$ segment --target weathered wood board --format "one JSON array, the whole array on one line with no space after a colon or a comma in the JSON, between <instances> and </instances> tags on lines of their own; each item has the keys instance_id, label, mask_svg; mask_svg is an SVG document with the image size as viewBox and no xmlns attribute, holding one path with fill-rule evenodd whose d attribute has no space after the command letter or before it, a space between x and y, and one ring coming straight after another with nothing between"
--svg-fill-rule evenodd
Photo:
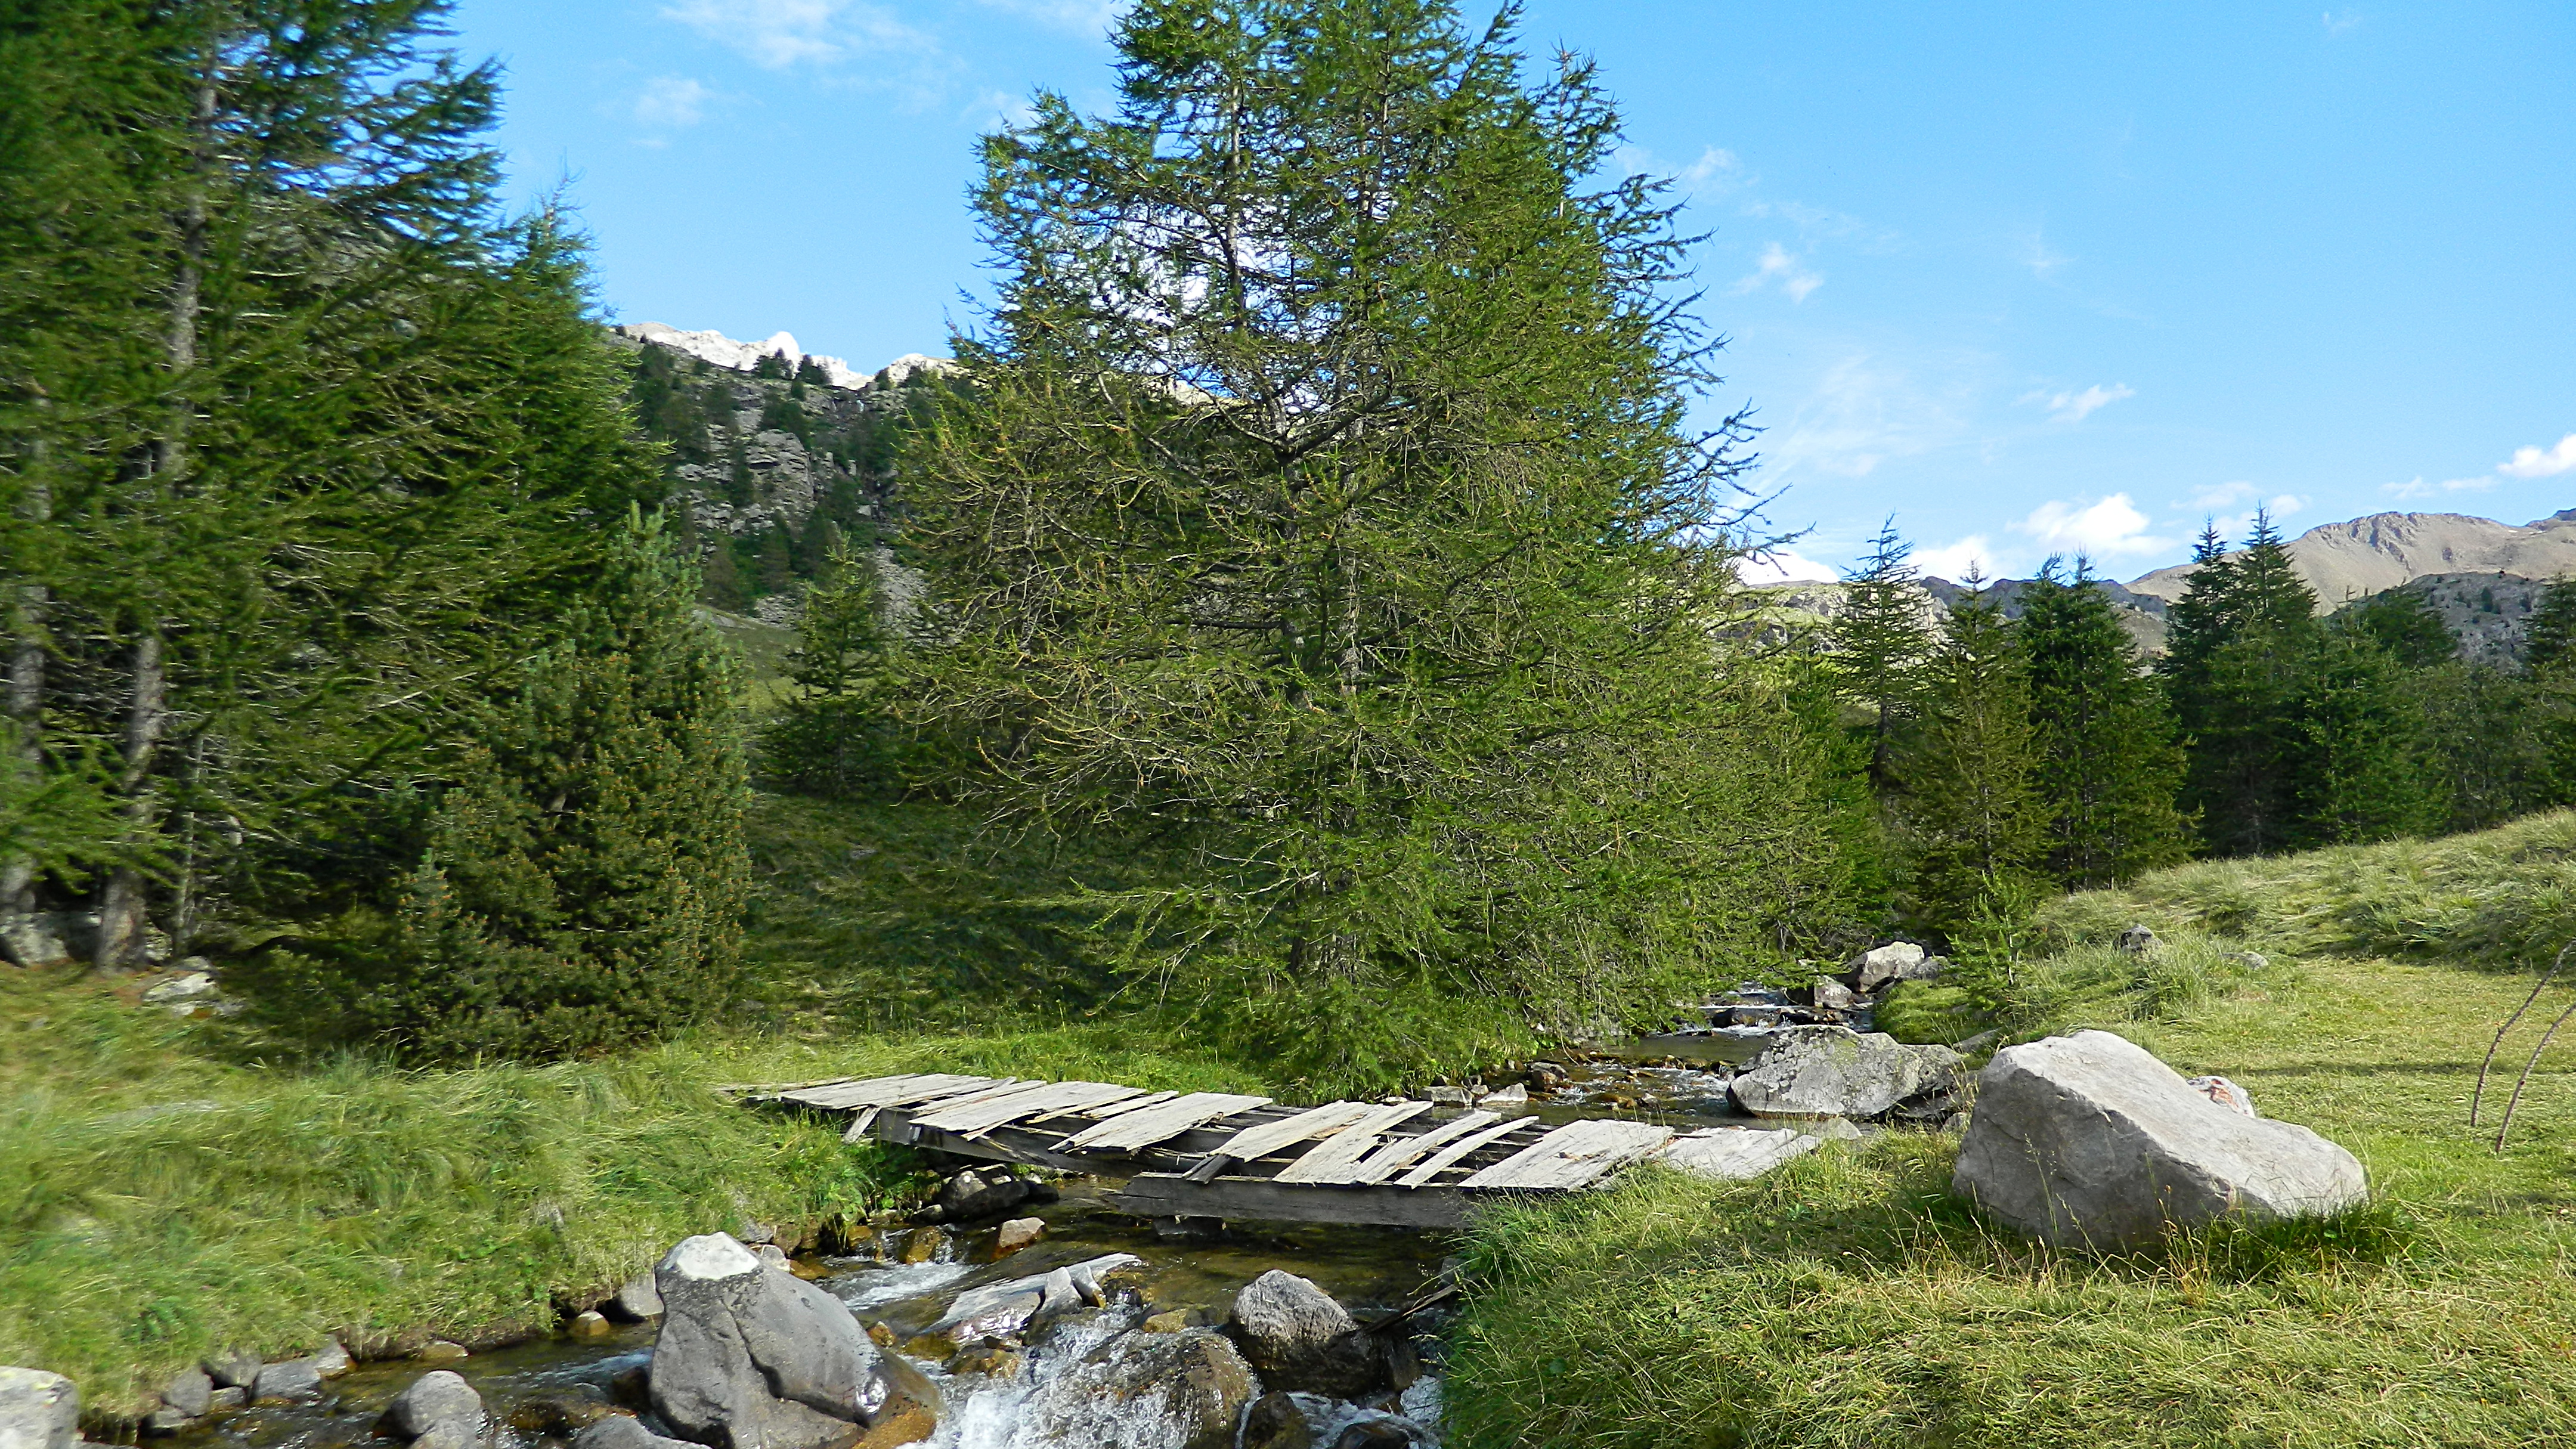
<instances>
[{"instance_id":1,"label":"weathered wood board","mask_svg":"<svg viewBox=\"0 0 2576 1449\"><path fill-rule=\"evenodd\" d=\"M1509 1158L1469 1177L1463 1186L1470 1189L1569 1190L1584 1187L1666 1144L1675 1134L1671 1127L1612 1119L1588 1119L1567 1124Z\"/></svg>"},{"instance_id":2,"label":"weathered wood board","mask_svg":"<svg viewBox=\"0 0 2576 1449\"><path fill-rule=\"evenodd\" d=\"M1378 1225L1434 1229L1463 1227L1472 1201L1464 1194L1448 1188L1413 1190L1384 1186L1329 1188L1278 1184L1261 1178L1221 1177L1206 1183L1191 1182L1175 1174L1138 1174L1103 1195L1121 1209L1148 1217L1211 1217L1244 1220Z\"/></svg>"},{"instance_id":3,"label":"weathered wood board","mask_svg":"<svg viewBox=\"0 0 2576 1449\"><path fill-rule=\"evenodd\" d=\"M1271 1102L1269 1097L1216 1093L1190 1093L1139 1111L1121 1114L1062 1139L1058 1151L1134 1152L1229 1115Z\"/></svg>"},{"instance_id":4,"label":"weathered wood board","mask_svg":"<svg viewBox=\"0 0 2576 1449\"><path fill-rule=\"evenodd\" d=\"M1380 1142L1386 1131L1430 1109L1429 1102L1407 1101L1377 1107L1354 1123L1338 1131L1274 1176L1273 1180L1282 1183L1336 1184L1352 1181L1350 1173Z\"/></svg>"}]
</instances>

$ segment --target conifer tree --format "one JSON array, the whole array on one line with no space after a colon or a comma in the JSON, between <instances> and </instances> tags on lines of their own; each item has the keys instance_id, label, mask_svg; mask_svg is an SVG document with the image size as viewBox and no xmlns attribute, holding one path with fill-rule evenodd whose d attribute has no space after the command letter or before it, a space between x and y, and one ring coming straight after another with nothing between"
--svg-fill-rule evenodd
<instances>
[{"instance_id":1,"label":"conifer tree","mask_svg":"<svg viewBox=\"0 0 2576 1449\"><path fill-rule=\"evenodd\" d=\"M2312 643L2299 702L2300 736L2287 759L2296 808L2288 843L2297 848L2375 841L2437 829L2449 813L2425 728L2423 708L2404 663L2361 632L2331 631Z\"/></svg>"},{"instance_id":2,"label":"conifer tree","mask_svg":"<svg viewBox=\"0 0 2576 1449\"><path fill-rule=\"evenodd\" d=\"M401 888L398 927L380 974L354 1004L357 1017L404 1051L427 1058L579 1055L649 1037L707 1016L736 992L746 861L742 845L743 777L729 655L692 608L697 578L673 556L657 517L631 518L612 543L599 589L568 619L561 641L528 662L511 694L495 703L433 820L425 853Z\"/></svg>"},{"instance_id":3,"label":"conifer tree","mask_svg":"<svg viewBox=\"0 0 2576 1449\"><path fill-rule=\"evenodd\" d=\"M1999 603L1988 595L1982 577L1972 571L1966 581L1970 591L1953 604L1942 643L1924 668L1921 726L1898 762L1905 792L1898 810L1907 860L1907 911L1922 928L1948 937L2031 900L2035 871L2046 847L2050 813L2041 791L2042 753L2033 724L2029 666Z\"/></svg>"},{"instance_id":4,"label":"conifer tree","mask_svg":"<svg viewBox=\"0 0 2576 1449\"><path fill-rule=\"evenodd\" d=\"M1846 572L1842 608L1829 625L1828 643L1844 693L1865 715L1870 779L1884 798L1897 788L1894 760L1904 731L1913 718L1926 667L1936 649L1936 632L1910 554L1912 546L1898 535L1891 516L1872 542L1872 551L1859 567Z\"/></svg>"},{"instance_id":5,"label":"conifer tree","mask_svg":"<svg viewBox=\"0 0 2576 1449\"><path fill-rule=\"evenodd\" d=\"M2021 594L2016 634L2026 663L2037 764L2033 784L2049 817L2045 871L2067 888L2099 888L2187 857L2190 833L2175 804L2185 763L2164 698L2107 598L2079 557L2071 580L2061 580L2051 558Z\"/></svg>"},{"instance_id":6,"label":"conifer tree","mask_svg":"<svg viewBox=\"0 0 2576 1449\"><path fill-rule=\"evenodd\" d=\"M2576 577L2563 576L2550 581L2527 625L2521 659L2526 669L2536 673L2558 670L2576 655Z\"/></svg>"},{"instance_id":7,"label":"conifer tree","mask_svg":"<svg viewBox=\"0 0 2576 1449\"><path fill-rule=\"evenodd\" d=\"M2205 531L2195 551L2196 570L2168 615L2168 652L2159 665L2189 754L2183 803L2199 820L2206 847L2221 854L2257 854L2287 848L2295 836L2298 806L2294 768L2308 735L2300 714L2305 678L2320 635L2313 594L2297 576L2269 516L2259 513L2244 550L2227 553L2213 529Z\"/></svg>"},{"instance_id":8,"label":"conifer tree","mask_svg":"<svg viewBox=\"0 0 2576 1449\"><path fill-rule=\"evenodd\" d=\"M2428 669L2457 657L2459 642L2437 611L2420 592L2400 587L2365 597L2341 608L2329 619L2335 629L2372 641L2402 667L2412 670Z\"/></svg>"},{"instance_id":9,"label":"conifer tree","mask_svg":"<svg viewBox=\"0 0 2576 1449\"><path fill-rule=\"evenodd\" d=\"M1119 24L1121 106L1096 120L1042 94L1027 124L989 139L978 205L1002 273L988 337L958 339L966 386L921 389L938 412L908 446L916 512L906 536L928 556L938 643L923 659L927 707L988 762L987 797L1005 820L1123 833L1190 861L1169 883L1089 900L1125 964L1318 1083L1367 1083L1514 1040L1543 1002L1577 1002L1598 1020L1644 1001L1721 949L1770 949L1783 895L1748 883L1792 858L1814 777L1734 772L1801 736L1778 692L1710 651L1723 620L1731 450L1685 430L1685 389L1706 353L1667 297L1681 254L1651 182L1597 182L1619 132L1587 65L1526 85L1504 28L1472 37L1438 0L1143 0Z\"/></svg>"},{"instance_id":10,"label":"conifer tree","mask_svg":"<svg viewBox=\"0 0 2576 1449\"><path fill-rule=\"evenodd\" d=\"M827 797L860 798L901 794L909 733L899 722L898 695L902 678L895 631L886 618L873 549L862 553L844 544L835 547L805 595L790 672L796 692L778 708L765 733L763 756L768 771L781 783L803 792Z\"/></svg>"}]
</instances>

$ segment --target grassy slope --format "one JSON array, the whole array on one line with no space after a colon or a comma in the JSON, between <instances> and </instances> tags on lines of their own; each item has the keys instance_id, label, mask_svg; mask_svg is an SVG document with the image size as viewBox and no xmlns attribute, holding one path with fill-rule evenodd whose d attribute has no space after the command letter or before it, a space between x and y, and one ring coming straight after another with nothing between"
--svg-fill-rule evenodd
<instances>
[{"instance_id":1,"label":"grassy slope","mask_svg":"<svg viewBox=\"0 0 2576 1449\"><path fill-rule=\"evenodd\" d=\"M905 1185L902 1159L841 1146L831 1128L725 1106L708 1088L719 1083L940 1068L1107 1079L1180 1089L1248 1086L1253 1074L1224 1061L1139 1047L1117 1021L1046 1021L1015 1009L1063 970L1041 922L978 906L971 895L1038 867L975 848L965 824L938 809L870 812L770 800L753 833L765 874L752 950L776 1000L734 1029L606 1061L413 1073L362 1060L285 1064L225 1027L128 1005L96 983L16 974L0 992L0 1361L70 1373L96 1408L136 1409L147 1387L220 1344L283 1355L342 1331L467 1333L487 1326L551 1322L553 1295L620 1281L681 1236L753 1220L791 1224L882 1205Z\"/></svg>"},{"instance_id":2,"label":"grassy slope","mask_svg":"<svg viewBox=\"0 0 2576 1449\"><path fill-rule=\"evenodd\" d=\"M2028 1035L2089 1025L2119 1029L2185 1069L2222 1071L2247 1085L2267 1114L2308 1124L2351 1147L2369 1167L2379 1206L2326 1241L2320 1234L2200 1235L2125 1261L2046 1253L1982 1224L1945 1197L1955 1138L1887 1137L1860 1151L1822 1154L1762 1182L1721 1187L1657 1175L1590 1204L1498 1217L1477 1249L1493 1283L1458 1328L1449 1398L1462 1445L2223 1445L2538 1444L2576 1441L2576 1043L2545 1054L2502 1158L2464 1124L2471 1085L2490 1036L2568 929L2576 818L2561 814L2458 840L2185 868L2056 907L2053 924L2077 942L2145 918L2172 942L2165 964L2145 971L2106 948L2078 943L2030 972ZM2225 961L2248 940L2274 958L2261 972ZM2369 1250L2393 1223L2402 1246L2384 1267ZM2508 1051L2516 1068L2539 1031L2526 1025Z\"/></svg>"}]
</instances>

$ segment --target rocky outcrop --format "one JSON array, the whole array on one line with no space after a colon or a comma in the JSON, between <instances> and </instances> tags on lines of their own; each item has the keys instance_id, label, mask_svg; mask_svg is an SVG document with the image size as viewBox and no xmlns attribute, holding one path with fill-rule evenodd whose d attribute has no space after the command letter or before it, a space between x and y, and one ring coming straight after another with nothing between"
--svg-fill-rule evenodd
<instances>
[{"instance_id":1,"label":"rocky outcrop","mask_svg":"<svg viewBox=\"0 0 2576 1449\"><path fill-rule=\"evenodd\" d=\"M842 1449L864 1430L869 1444L901 1444L926 1436L935 1423L937 1392L917 1370L873 1344L844 1304L820 1289L763 1263L729 1235L711 1234L685 1240L666 1255L655 1274L665 1313L650 1365L650 1396L657 1412L678 1434L718 1449Z\"/></svg>"},{"instance_id":2,"label":"rocky outcrop","mask_svg":"<svg viewBox=\"0 0 2576 1449\"><path fill-rule=\"evenodd\" d=\"M1232 1305L1225 1331L1270 1386L1354 1399L1387 1386L1385 1354L1335 1299L1301 1276L1273 1268L1239 1291Z\"/></svg>"},{"instance_id":3,"label":"rocky outcrop","mask_svg":"<svg viewBox=\"0 0 2576 1449\"><path fill-rule=\"evenodd\" d=\"M1959 1155L1953 1189L1997 1219L2049 1242L2064 1245L2124 1246L2153 1241L2168 1223L2194 1226L2228 1213L2270 1219L2326 1212L2360 1202L2367 1191L2362 1167L2348 1151L2302 1126L2247 1115L2214 1100L2149 1053L2111 1032L2089 1031L2001 1050L1979 1077L1974 1114Z\"/></svg>"},{"instance_id":4,"label":"rocky outcrop","mask_svg":"<svg viewBox=\"0 0 2576 1449\"><path fill-rule=\"evenodd\" d=\"M49 1372L15 1367L0 1367L0 1449L71 1449L78 1440L79 1398L77 1388L70 1379Z\"/></svg>"},{"instance_id":5,"label":"rocky outcrop","mask_svg":"<svg viewBox=\"0 0 2576 1449\"><path fill-rule=\"evenodd\" d=\"M1100 1449L1232 1449L1245 1408L1262 1389L1242 1354L1224 1336L1207 1329L1190 1329L1174 1334L1126 1334L1036 1391L1020 1423L1025 1443L1096 1446Z\"/></svg>"},{"instance_id":6,"label":"rocky outcrop","mask_svg":"<svg viewBox=\"0 0 2576 1449\"><path fill-rule=\"evenodd\" d=\"M1801 1028L1786 1034L1734 1080L1731 1090L1738 1107L1756 1116L1781 1118L1876 1117L1912 1099L1951 1090L1963 1059L1947 1047L1906 1045L1883 1033L1857 1033L1843 1027Z\"/></svg>"}]
</instances>

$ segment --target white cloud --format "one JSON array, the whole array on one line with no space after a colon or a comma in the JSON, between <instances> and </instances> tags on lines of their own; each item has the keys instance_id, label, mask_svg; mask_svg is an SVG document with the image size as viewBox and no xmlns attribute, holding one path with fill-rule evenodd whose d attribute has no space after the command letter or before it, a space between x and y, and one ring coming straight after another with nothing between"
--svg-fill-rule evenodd
<instances>
[{"instance_id":1,"label":"white cloud","mask_svg":"<svg viewBox=\"0 0 2576 1449\"><path fill-rule=\"evenodd\" d=\"M2042 281L2048 280L2054 272L2072 262L2072 257L2053 251L2047 244L2042 234L2035 230L2022 240L2018 261Z\"/></svg>"},{"instance_id":2,"label":"white cloud","mask_svg":"<svg viewBox=\"0 0 2576 1449\"><path fill-rule=\"evenodd\" d=\"M1989 541L1985 535L1973 535L1939 547L1916 549L1911 559L1925 575L1956 581L1963 580L1972 569L1990 578L1998 575L1999 571L1989 548Z\"/></svg>"},{"instance_id":3,"label":"white cloud","mask_svg":"<svg viewBox=\"0 0 2576 1449\"><path fill-rule=\"evenodd\" d=\"M1730 150L1708 145L1697 160L1677 174L1674 179L1684 191L1694 194L1729 189L1746 181L1739 158Z\"/></svg>"},{"instance_id":4,"label":"white cloud","mask_svg":"<svg viewBox=\"0 0 2576 1449\"><path fill-rule=\"evenodd\" d=\"M1094 34L1104 31L1128 9L1130 0L982 0L988 6L1032 18L1061 29Z\"/></svg>"},{"instance_id":5,"label":"white cloud","mask_svg":"<svg viewBox=\"0 0 2576 1449\"><path fill-rule=\"evenodd\" d=\"M696 126L704 117L708 103L716 98L716 93L695 79L665 74L647 81L636 95L630 113L633 121L658 131Z\"/></svg>"},{"instance_id":6,"label":"white cloud","mask_svg":"<svg viewBox=\"0 0 2576 1449\"><path fill-rule=\"evenodd\" d=\"M2102 385L2096 384L2079 391L2067 390L2052 394L2043 389L2024 394L2017 403L2044 405L2053 418L2070 424L2080 422L2092 413L2114 402L2136 396L2136 391L2125 384Z\"/></svg>"},{"instance_id":7,"label":"white cloud","mask_svg":"<svg viewBox=\"0 0 2576 1449\"><path fill-rule=\"evenodd\" d=\"M1787 252L1778 242L1768 243L1757 264L1757 270L1740 279L1728 289L1731 295L1744 295L1760 289L1776 281L1783 292L1794 302L1801 302L1824 283L1822 276L1803 267L1798 256Z\"/></svg>"},{"instance_id":8,"label":"white cloud","mask_svg":"<svg viewBox=\"0 0 2576 1449\"><path fill-rule=\"evenodd\" d=\"M2482 491L2496 487L2499 480L2491 475L2447 480L2437 483L2430 483L2420 475L2410 481L2382 484L2382 492L2401 499L2431 498L2464 492Z\"/></svg>"},{"instance_id":9,"label":"white cloud","mask_svg":"<svg viewBox=\"0 0 2576 1449\"><path fill-rule=\"evenodd\" d=\"M1808 559L1788 548L1773 548L1756 555L1746 556L1737 563L1737 574L1745 585L1757 587L1799 581L1832 581L1840 577L1833 568Z\"/></svg>"},{"instance_id":10,"label":"white cloud","mask_svg":"<svg viewBox=\"0 0 2576 1449\"><path fill-rule=\"evenodd\" d=\"M829 64L864 54L890 53L932 54L939 48L931 37L906 25L888 9L855 0L673 0L660 14L735 50L763 68L781 69L801 63Z\"/></svg>"},{"instance_id":11,"label":"white cloud","mask_svg":"<svg viewBox=\"0 0 2576 1449\"><path fill-rule=\"evenodd\" d=\"M2200 488L2191 495L2189 506L2200 509L2214 509L2226 507L2257 495L2260 490L2253 483L2241 480Z\"/></svg>"},{"instance_id":12,"label":"white cloud","mask_svg":"<svg viewBox=\"0 0 2576 1449\"><path fill-rule=\"evenodd\" d=\"M2340 17L2331 11L2322 12L2322 21L2324 29L2329 36L2338 36L2351 30L2362 23L2362 17L2349 11Z\"/></svg>"},{"instance_id":13,"label":"white cloud","mask_svg":"<svg viewBox=\"0 0 2576 1449\"><path fill-rule=\"evenodd\" d=\"M2071 503L2059 500L2049 500L2013 526L2014 530L2029 535L2050 553L2080 553L2095 559L2158 552L2173 546L2172 541L2146 534L2151 519L2136 507L2127 493L2116 493L2093 503Z\"/></svg>"},{"instance_id":14,"label":"white cloud","mask_svg":"<svg viewBox=\"0 0 2576 1449\"><path fill-rule=\"evenodd\" d=\"M2510 460L2497 466L2496 472L2516 479L2534 479L2554 476L2576 469L2576 432L2565 435L2553 448L2545 450L2534 445L2517 448Z\"/></svg>"}]
</instances>

